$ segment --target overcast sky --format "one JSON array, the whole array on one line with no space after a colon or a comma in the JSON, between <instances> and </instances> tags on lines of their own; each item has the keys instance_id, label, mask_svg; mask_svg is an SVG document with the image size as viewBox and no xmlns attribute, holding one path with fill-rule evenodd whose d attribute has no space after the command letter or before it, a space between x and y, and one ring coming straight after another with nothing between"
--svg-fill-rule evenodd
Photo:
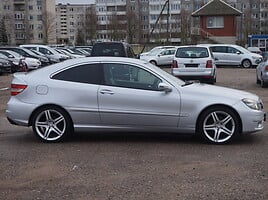
<instances>
[{"instance_id":1,"label":"overcast sky","mask_svg":"<svg viewBox=\"0 0 268 200\"><path fill-rule=\"evenodd\" d=\"M56 4L60 3L67 4L65 3L76 4L90 4L95 2L95 0L56 0Z\"/></svg>"}]
</instances>

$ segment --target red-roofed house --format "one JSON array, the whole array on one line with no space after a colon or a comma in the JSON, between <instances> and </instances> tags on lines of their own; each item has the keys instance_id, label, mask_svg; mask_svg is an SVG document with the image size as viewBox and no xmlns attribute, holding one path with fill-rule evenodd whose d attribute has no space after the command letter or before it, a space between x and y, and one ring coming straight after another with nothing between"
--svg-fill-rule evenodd
<instances>
[{"instance_id":1,"label":"red-roofed house","mask_svg":"<svg viewBox=\"0 0 268 200\"><path fill-rule=\"evenodd\" d=\"M222 0L211 0L206 4L202 7L196 11L192 13L193 18L194 17L199 17L200 19L200 25L199 34L205 39L209 39L214 41L218 43L233 43L237 42L236 17L241 15L243 13L231 6Z\"/></svg>"}]
</instances>

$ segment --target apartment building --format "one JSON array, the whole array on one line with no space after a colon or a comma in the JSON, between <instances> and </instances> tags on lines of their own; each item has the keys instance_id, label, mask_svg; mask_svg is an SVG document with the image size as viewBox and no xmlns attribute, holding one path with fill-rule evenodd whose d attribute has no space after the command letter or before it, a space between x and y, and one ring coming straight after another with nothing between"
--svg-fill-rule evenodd
<instances>
[{"instance_id":1,"label":"apartment building","mask_svg":"<svg viewBox=\"0 0 268 200\"><path fill-rule=\"evenodd\" d=\"M83 43L90 43L88 36L90 31L90 25L95 24L97 23L96 18L94 21L94 16L92 16L92 14L96 16L95 12L96 8L95 9L95 4L59 4L57 5L56 6L56 36L57 44L70 44L75 45L78 39L79 40ZM95 39L95 34L94 37Z\"/></svg>"},{"instance_id":2,"label":"apartment building","mask_svg":"<svg viewBox=\"0 0 268 200\"><path fill-rule=\"evenodd\" d=\"M75 44L78 39L86 43L90 43L96 40L123 40L132 43L145 43L149 41L157 43L188 43L191 41L192 33L194 27L199 27L199 23L198 19L190 17L192 13L207 3L210 0L109 0L95 0L95 4L55 4L55 0L1 0L0 7L0 20L4 19L8 40L10 44L38 43L62 43ZM243 15L237 18L237 40L245 43L249 34L268 34L268 5L267 0L226 0L227 3L241 11Z\"/></svg>"},{"instance_id":3,"label":"apartment building","mask_svg":"<svg viewBox=\"0 0 268 200\"><path fill-rule=\"evenodd\" d=\"M55 43L56 39L55 34L55 26L54 22L55 16L55 0L1 0L0 13L0 19L4 19L4 24L6 28L8 39L8 44L15 45L29 43Z\"/></svg>"}]
</instances>

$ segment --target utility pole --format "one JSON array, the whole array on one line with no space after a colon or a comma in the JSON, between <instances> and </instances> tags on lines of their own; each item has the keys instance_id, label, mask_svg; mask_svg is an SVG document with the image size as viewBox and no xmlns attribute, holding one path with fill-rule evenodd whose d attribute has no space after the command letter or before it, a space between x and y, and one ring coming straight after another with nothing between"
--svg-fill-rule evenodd
<instances>
[{"instance_id":1,"label":"utility pole","mask_svg":"<svg viewBox=\"0 0 268 200\"><path fill-rule=\"evenodd\" d=\"M166 0L166 1L159 15L158 16L158 17L150 33L148 37L148 39L147 43L151 42L150 41L150 38L155 29L156 26L159 21L160 17L162 16L163 12L165 9L168 4L169 6L169 0ZM143 52L145 48L146 44L144 44L143 48L140 53L144 53ZM169 7L168 9L168 16L169 14ZM167 32L168 30L168 25L167 27ZM169 16L168 17L169 19Z\"/></svg>"}]
</instances>

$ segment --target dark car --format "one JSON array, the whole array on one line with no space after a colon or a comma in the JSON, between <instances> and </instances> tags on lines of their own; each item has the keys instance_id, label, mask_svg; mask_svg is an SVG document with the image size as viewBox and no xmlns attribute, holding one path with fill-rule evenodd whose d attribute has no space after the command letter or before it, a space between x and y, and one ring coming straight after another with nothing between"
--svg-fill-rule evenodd
<instances>
[{"instance_id":1,"label":"dark car","mask_svg":"<svg viewBox=\"0 0 268 200\"><path fill-rule=\"evenodd\" d=\"M0 59L0 75L4 73L10 73L11 71L12 64L11 61L1 58Z\"/></svg>"},{"instance_id":2,"label":"dark car","mask_svg":"<svg viewBox=\"0 0 268 200\"><path fill-rule=\"evenodd\" d=\"M107 56L124 57L135 58L137 57L134 52L131 46L128 44L124 42L98 42L93 45L91 53L91 56Z\"/></svg>"},{"instance_id":3,"label":"dark car","mask_svg":"<svg viewBox=\"0 0 268 200\"><path fill-rule=\"evenodd\" d=\"M47 57L39 55L38 55L34 53L28 49L20 47L15 47L3 46L5 47L0 47L0 50L10 50L15 52L23 56L24 57L34 58L39 60L41 62L41 66L46 66L50 64L50 63Z\"/></svg>"}]
</instances>

